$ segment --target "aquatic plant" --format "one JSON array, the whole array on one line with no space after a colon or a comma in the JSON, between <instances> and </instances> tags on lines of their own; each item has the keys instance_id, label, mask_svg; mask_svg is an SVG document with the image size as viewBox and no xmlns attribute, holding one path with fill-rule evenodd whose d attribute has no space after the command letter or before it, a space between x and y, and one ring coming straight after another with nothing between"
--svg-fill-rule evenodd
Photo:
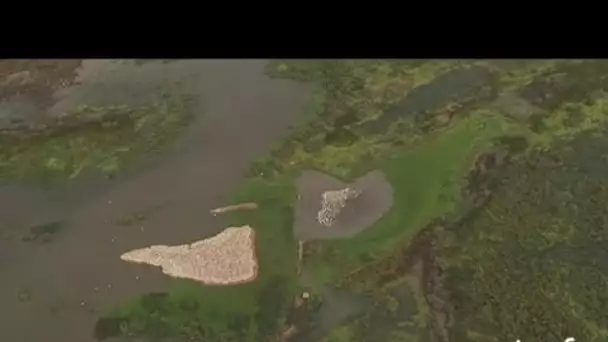
<instances>
[{"instance_id":1,"label":"aquatic plant","mask_svg":"<svg viewBox=\"0 0 608 342\"><path fill-rule=\"evenodd\" d=\"M137 108L132 108L125 106L107 106L103 107L81 106L70 113L65 114L63 121L72 121L75 125L70 125L49 134L31 135L27 132L15 135L0 135L0 181L32 182L50 184L60 180L73 179L86 172L98 172L110 178L132 165L134 160L157 152L173 139L180 130L191 119L191 114L188 110L188 99L167 94L157 103ZM80 120L97 117L101 120Z\"/></svg>"},{"instance_id":2,"label":"aquatic plant","mask_svg":"<svg viewBox=\"0 0 608 342\"><path fill-rule=\"evenodd\" d=\"M577 153L569 143L554 147L551 151L536 153L523 163L517 163L504 170L504 181L483 210L465 225L459 227L450 243L444 244L442 257L448 268L448 279L456 320L451 332L456 340L467 338L472 341L482 341L498 336L507 339L562 340L566 335L589 341L602 341L608 338L608 331L602 326L608 307L608 298L604 298L608 284L608 268L602 261L605 254L600 247L608 237L603 229L606 209L602 205L608 179L604 177L590 177L586 171L578 168ZM600 147L602 154L608 150L591 136L576 138L586 144ZM595 161L608 171L607 164L597 155Z\"/></svg>"}]
</instances>

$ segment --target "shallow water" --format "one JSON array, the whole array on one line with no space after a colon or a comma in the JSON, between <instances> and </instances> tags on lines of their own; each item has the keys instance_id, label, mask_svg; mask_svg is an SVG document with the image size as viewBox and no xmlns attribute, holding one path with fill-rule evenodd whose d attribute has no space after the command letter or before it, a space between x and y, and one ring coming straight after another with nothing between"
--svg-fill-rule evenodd
<instances>
[{"instance_id":1,"label":"shallow water","mask_svg":"<svg viewBox=\"0 0 608 342\"><path fill-rule=\"evenodd\" d=\"M218 232L227 224L222 218L209 215L208 210L225 203L248 169L249 162L266 151L271 143L287 134L288 128L304 116L303 108L310 94L308 87L284 80L271 80L264 75L265 60L181 60L168 63L150 62L139 65L131 61L91 61L84 62L78 78L82 84L56 92L57 101L44 115L56 115L81 104L94 105L117 104L137 105L148 102L162 90L177 91L195 96L197 120L191 125L174 151L146 168L111 181L91 179L81 180L53 191L14 185L0 187L0 270L2 277L0 284L0 300L4 313L0 325L0 341L48 341L77 342L94 341L92 333L98 312L112 307L138 294L166 290L172 281L157 270L126 264L117 257L124 251L152 244L179 244L200 239ZM62 224L49 243L39 244L29 243L19 238L32 226L56 221ZM155 208L142 224L134 227L121 226L115 223L120 217L146 211Z\"/></svg>"},{"instance_id":2,"label":"shallow water","mask_svg":"<svg viewBox=\"0 0 608 342\"><path fill-rule=\"evenodd\" d=\"M314 294L322 299L322 304L318 312L315 313L313 327L309 330L297 335L293 337L293 342L303 342L322 341L330 334L333 329L346 323L350 320L362 314L371 307L369 302L361 296L343 290L332 288L328 286L321 286Z\"/></svg>"},{"instance_id":3,"label":"shallow water","mask_svg":"<svg viewBox=\"0 0 608 342\"><path fill-rule=\"evenodd\" d=\"M321 292L324 300L318 316L318 320L319 324L309 336L311 341L315 341L330 333L332 329L343 324L349 319L363 313L367 306L364 300L358 296L340 290L328 288L324 288Z\"/></svg>"},{"instance_id":4,"label":"shallow water","mask_svg":"<svg viewBox=\"0 0 608 342\"><path fill-rule=\"evenodd\" d=\"M472 96L480 92L481 88L485 85L490 85L491 79L489 71L481 67L472 67L468 68L459 68L448 72L438 77L427 84L415 88L401 101L396 105L388 110L377 119L369 121L364 124L359 128L362 132L370 134L380 134L386 131L391 124L400 118L405 119L414 119L426 113L435 111L455 100Z\"/></svg>"}]
</instances>

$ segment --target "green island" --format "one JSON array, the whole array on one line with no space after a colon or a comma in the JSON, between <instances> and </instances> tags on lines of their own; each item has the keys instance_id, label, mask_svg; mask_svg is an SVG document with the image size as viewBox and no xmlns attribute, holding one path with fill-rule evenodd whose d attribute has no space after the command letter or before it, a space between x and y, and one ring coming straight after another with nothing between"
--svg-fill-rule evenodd
<instances>
[{"instance_id":1,"label":"green island","mask_svg":"<svg viewBox=\"0 0 608 342\"><path fill-rule=\"evenodd\" d=\"M608 195L608 138L605 133L608 116L608 62L592 60L450 61L273 61L267 68L270 76L308 82L315 86L310 118L263 158L252 164L250 176L233 197L233 203L257 202L258 211L230 213L233 224L255 226L260 275L253 283L224 287L203 286L184 281L167 293L149 294L104 314L97 324L96 334L99 339L120 335L157 339L180 337L195 341L283 341L290 326L298 328L291 341L360 342L462 342L533 341L561 341L569 335L588 342L608 340L608 299L608 237L605 201ZM303 286L298 277L298 244L292 230L296 192L294 182L301 171L313 169L349 181L373 169L382 170L394 189L392 208L370 229L348 239L305 242L301 267L313 285ZM330 291L341 291L362 301L364 308L331 328L322 319ZM65 162L76 157L46 161L44 168L74 175L89 164L99 164L103 170L114 171L118 148L79 162ZM305 291L310 294L311 305L296 306L293 300ZM19 173L28 176L29 168ZM128 140L124 148L131 150Z\"/></svg>"}]
</instances>

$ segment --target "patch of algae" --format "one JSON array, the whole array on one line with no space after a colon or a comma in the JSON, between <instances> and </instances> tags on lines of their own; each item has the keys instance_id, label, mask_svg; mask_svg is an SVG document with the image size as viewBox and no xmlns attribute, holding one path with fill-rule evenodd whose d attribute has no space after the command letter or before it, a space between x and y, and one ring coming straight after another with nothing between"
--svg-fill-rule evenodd
<instances>
[{"instance_id":1,"label":"patch of algae","mask_svg":"<svg viewBox=\"0 0 608 342\"><path fill-rule=\"evenodd\" d=\"M157 152L165 145L176 137L182 127L188 123L191 117L188 107L188 99L174 96L167 96L157 103L137 108L132 108L125 106L107 106L101 107L81 106L65 116L77 122L79 117L111 117L111 120L89 120L81 125L53 132L49 135L0 136L0 182L31 182L49 185L57 181L73 179L85 172L97 172L109 177L115 176L139 157Z\"/></svg>"},{"instance_id":2,"label":"patch of algae","mask_svg":"<svg viewBox=\"0 0 608 342\"><path fill-rule=\"evenodd\" d=\"M547 117L542 120L541 133L529 135L532 143L539 146L544 149L549 149L554 142L562 140L570 140L583 133L593 131L605 125L608 121L608 93L602 92L592 100L586 103L566 103L562 105L554 111Z\"/></svg>"}]
</instances>

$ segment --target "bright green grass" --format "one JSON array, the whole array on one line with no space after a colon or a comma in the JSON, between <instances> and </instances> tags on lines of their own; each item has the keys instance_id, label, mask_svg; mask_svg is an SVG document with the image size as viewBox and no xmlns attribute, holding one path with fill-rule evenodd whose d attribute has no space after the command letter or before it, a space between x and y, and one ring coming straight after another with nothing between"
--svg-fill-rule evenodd
<instances>
[{"instance_id":1,"label":"bright green grass","mask_svg":"<svg viewBox=\"0 0 608 342\"><path fill-rule=\"evenodd\" d=\"M210 340L235 341L262 341L275 334L282 323L280 319L285 316L286 305L296 289L295 275L296 251L292 230L294 189L290 182L250 179L235 196L234 203L254 201L260 206L259 210L233 213L231 218L234 226L249 224L255 229L259 270L259 277L252 283L233 286L204 286L190 281L179 281L166 297L153 305L146 305L147 296L140 298L118 310L111 313L108 317L122 318L122 334L156 338L174 336ZM105 336L113 334L105 332Z\"/></svg>"},{"instance_id":2,"label":"bright green grass","mask_svg":"<svg viewBox=\"0 0 608 342\"><path fill-rule=\"evenodd\" d=\"M349 325L344 325L336 328L332 330L330 334L322 342L350 342L359 341L355 330Z\"/></svg>"},{"instance_id":3,"label":"bright green grass","mask_svg":"<svg viewBox=\"0 0 608 342\"><path fill-rule=\"evenodd\" d=\"M509 123L497 116L487 116L491 113L477 112L443 132L438 132L428 138L419 146L400 152L385 162L380 163L379 167L386 175L393 187L394 196L392 209L372 227L353 238L320 242L322 253L312 256L310 263L321 281L334 281L365 263L388 254L408 240L434 219L453 211L458 201L462 180L471 166L475 154L481 150L488 147L491 139L504 134L511 129Z\"/></svg>"}]
</instances>

